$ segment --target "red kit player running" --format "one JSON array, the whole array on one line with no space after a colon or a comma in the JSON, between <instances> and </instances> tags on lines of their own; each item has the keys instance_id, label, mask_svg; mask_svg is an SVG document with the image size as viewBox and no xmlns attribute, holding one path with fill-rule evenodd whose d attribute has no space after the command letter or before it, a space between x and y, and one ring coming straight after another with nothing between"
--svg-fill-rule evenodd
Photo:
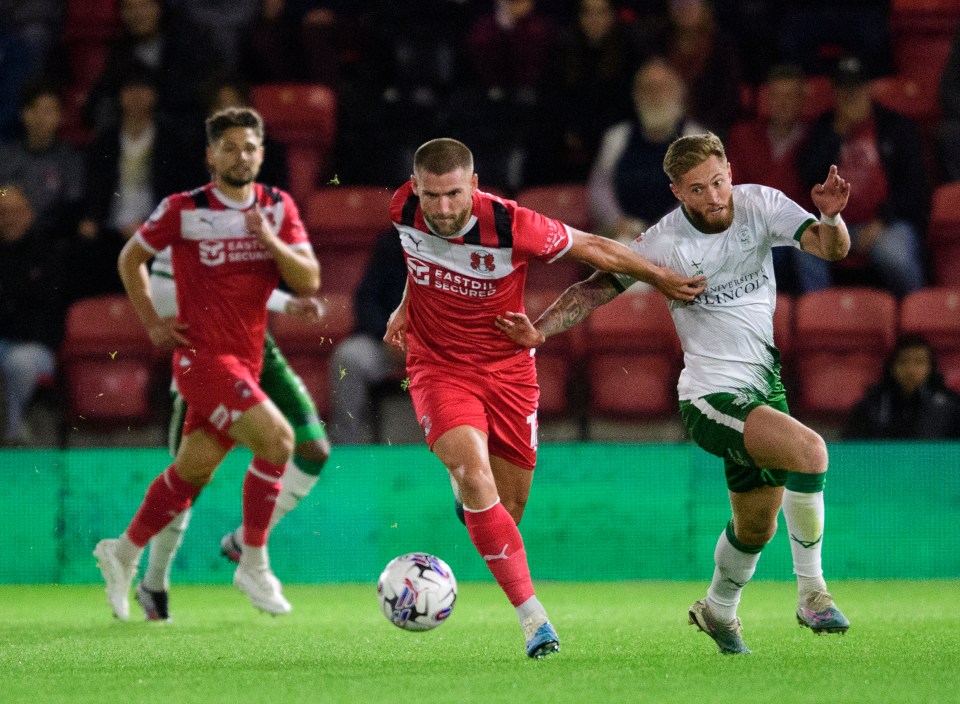
<instances>
[{"instance_id":1,"label":"red kit player running","mask_svg":"<svg viewBox=\"0 0 960 704\"><path fill-rule=\"evenodd\" d=\"M393 197L390 214L403 245L409 275L403 300L391 317L384 340L406 350L411 396L429 447L449 471L463 507L469 536L518 614L524 632L528 657L541 658L559 650L559 638L535 594L519 528L536 464L538 388L533 351L519 347L494 327L497 315L523 309L524 281L529 260L552 262L568 255L604 271L627 273L658 288L671 299L691 300L702 291L702 277L685 278L666 268L656 266L612 240L582 232L509 201L478 191L471 150L456 140L443 138L424 143L414 155L413 176Z\"/></svg>"},{"instance_id":2,"label":"red kit player running","mask_svg":"<svg viewBox=\"0 0 960 704\"><path fill-rule=\"evenodd\" d=\"M254 456L243 483L243 546L234 581L257 608L278 615L292 610L271 570L266 547L269 526L284 469L291 456L294 440L290 425L258 385L267 319L266 302L281 278L298 295L311 295L319 286L319 269L295 205L287 193L254 182L263 158L263 123L259 114L248 108L231 108L214 114L206 122L208 163L216 181L200 189L167 197L122 250L118 267L129 298L155 345L173 349L173 375L188 406L181 445L174 462L152 482L136 515L120 538L100 540L94 552L106 584L107 598L117 619L129 618L129 592L144 545L190 504L236 442L249 447ZM177 277L177 318L161 320L153 307L145 263L169 244Z\"/></svg>"}]
</instances>

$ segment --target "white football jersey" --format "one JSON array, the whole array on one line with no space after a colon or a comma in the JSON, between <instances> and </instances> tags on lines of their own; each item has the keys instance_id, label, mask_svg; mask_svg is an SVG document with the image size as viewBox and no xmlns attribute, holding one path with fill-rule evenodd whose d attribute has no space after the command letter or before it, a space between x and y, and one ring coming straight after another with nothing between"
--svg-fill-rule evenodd
<instances>
[{"instance_id":1,"label":"white football jersey","mask_svg":"<svg viewBox=\"0 0 960 704\"><path fill-rule=\"evenodd\" d=\"M738 185L733 187L734 216L730 227L721 233L707 234L695 229L682 206L677 208L631 243L630 247L657 265L665 266L685 276L706 275L707 288L692 302L670 301L669 306L684 352L684 367L678 383L679 398L687 401L711 393L754 389L762 393L768 392L774 379L775 350L773 335L773 315L776 304L776 287L771 249L775 245L800 247L799 237L816 218L776 189L757 185ZM630 277L617 276L624 289L634 282Z\"/></svg>"}]
</instances>

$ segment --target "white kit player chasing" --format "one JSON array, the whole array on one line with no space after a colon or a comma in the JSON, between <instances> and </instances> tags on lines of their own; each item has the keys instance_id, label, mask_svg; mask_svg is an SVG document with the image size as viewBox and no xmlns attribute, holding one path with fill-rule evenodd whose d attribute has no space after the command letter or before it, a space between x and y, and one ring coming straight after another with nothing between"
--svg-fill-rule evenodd
<instances>
[{"instance_id":1,"label":"white kit player chasing","mask_svg":"<svg viewBox=\"0 0 960 704\"><path fill-rule=\"evenodd\" d=\"M691 605L688 618L726 654L748 653L737 612L742 590L753 575L763 547L774 535L781 506L786 520L798 588L797 620L817 633L845 633L850 624L834 603L823 577L821 554L824 524L823 490L828 463L827 446L818 434L790 416L780 375L780 355L774 344L773 326L776 292L771 247L792 246L828 261L842 260L850 249L850 237L841 216L851 189L832 166L824 183L813 188L812 200L821 213L819 220L775 189L757 185L732 185L732 171L720 139L710 133L679 138L669 147L663 165L680 205L631 243L631 248L656 264L689 275L706 275L706 289L692 301L669 301L669 306L684 352L684 367L679 380L680 415L690 436L705 450L723 458L733 517L720 536L715 550L715 572L706 597ZM533 323L522 313L511 312L498 318L497 325L513 342L534 349L550 336L568 329L633 284L631 278L599 272L572 286Z\"/></svg>"}]
</instances>

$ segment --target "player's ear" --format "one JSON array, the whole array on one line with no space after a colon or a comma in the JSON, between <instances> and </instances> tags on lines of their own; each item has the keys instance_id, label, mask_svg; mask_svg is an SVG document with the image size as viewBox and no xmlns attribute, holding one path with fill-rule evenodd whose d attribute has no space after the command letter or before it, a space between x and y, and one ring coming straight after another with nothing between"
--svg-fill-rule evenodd
<instances>
[{"instance_id":1,"label":"player's ear","mask_svg":"<svg viewBox=\"0 0 960 704\"><path fill-rule=\"evenodd\" d=\"M416 174L412 174L410 178L413 193L419 197L419 187L417 179L415 175Z\"/></svg>"},{"instance_id":2,"label":"player's ear","mask_svg":"<svg viewBox=\"0 0 960 704\"><path fill-rule=\"evenodd\" d=\"M471 191L477 191L479 180L478 175L475 171L471 178Z\"/></svg>"},{"instance_id":3,"label":"player's ear","mask_svg":"<svg viewBox=\"0 0 960 704\"><path fill-rule=\"evenodd\" d=\"M679 189L672 183L669 184L670 189L673 194L677 199L679 201L683 202L683 198L682 200Z\"/></svg>"}]
</instances>

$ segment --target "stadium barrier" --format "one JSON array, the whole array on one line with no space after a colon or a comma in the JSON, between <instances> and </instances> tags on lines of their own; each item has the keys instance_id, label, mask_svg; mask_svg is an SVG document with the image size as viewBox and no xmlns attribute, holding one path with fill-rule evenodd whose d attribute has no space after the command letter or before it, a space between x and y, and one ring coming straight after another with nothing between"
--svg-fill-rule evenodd
<instances>
[{"instance_id":1,"label":"stadium barrier","mask_svg":"<svg viewBox=\"0 0 960 704\"><path fill-rule=\"evenodd\" d=\"M539 467L522 527L534 579L592 581L651 579L709 581L715 542L730 515L720 460L689 444L587 444L541 446ZM405 551L428 550L447 560L461 581L491 579L454 513L450 487L440 463L422 446L336 447L316 489L274 530L270 554L276 574L287 583L373 582L390 558ZM828 579L905 579L960 578L960 443L837 443L832 445L826 495L827 529L823 546ZM131 518L149 482L170 462L163 449L0 450L0 468L7 484L0 498L0 583L94 583L100 580L91 551L99 538L119 535ZM237 449L228 458L198 500L186 539L175 563L173 580L182 583L230 583L233 568L219 555L219 538L239 522L241 479L250 455ZM770 580L792 580L788 538L782 516L777 536L765 550L755 578Z\"/></svg>"}]
</instances>

